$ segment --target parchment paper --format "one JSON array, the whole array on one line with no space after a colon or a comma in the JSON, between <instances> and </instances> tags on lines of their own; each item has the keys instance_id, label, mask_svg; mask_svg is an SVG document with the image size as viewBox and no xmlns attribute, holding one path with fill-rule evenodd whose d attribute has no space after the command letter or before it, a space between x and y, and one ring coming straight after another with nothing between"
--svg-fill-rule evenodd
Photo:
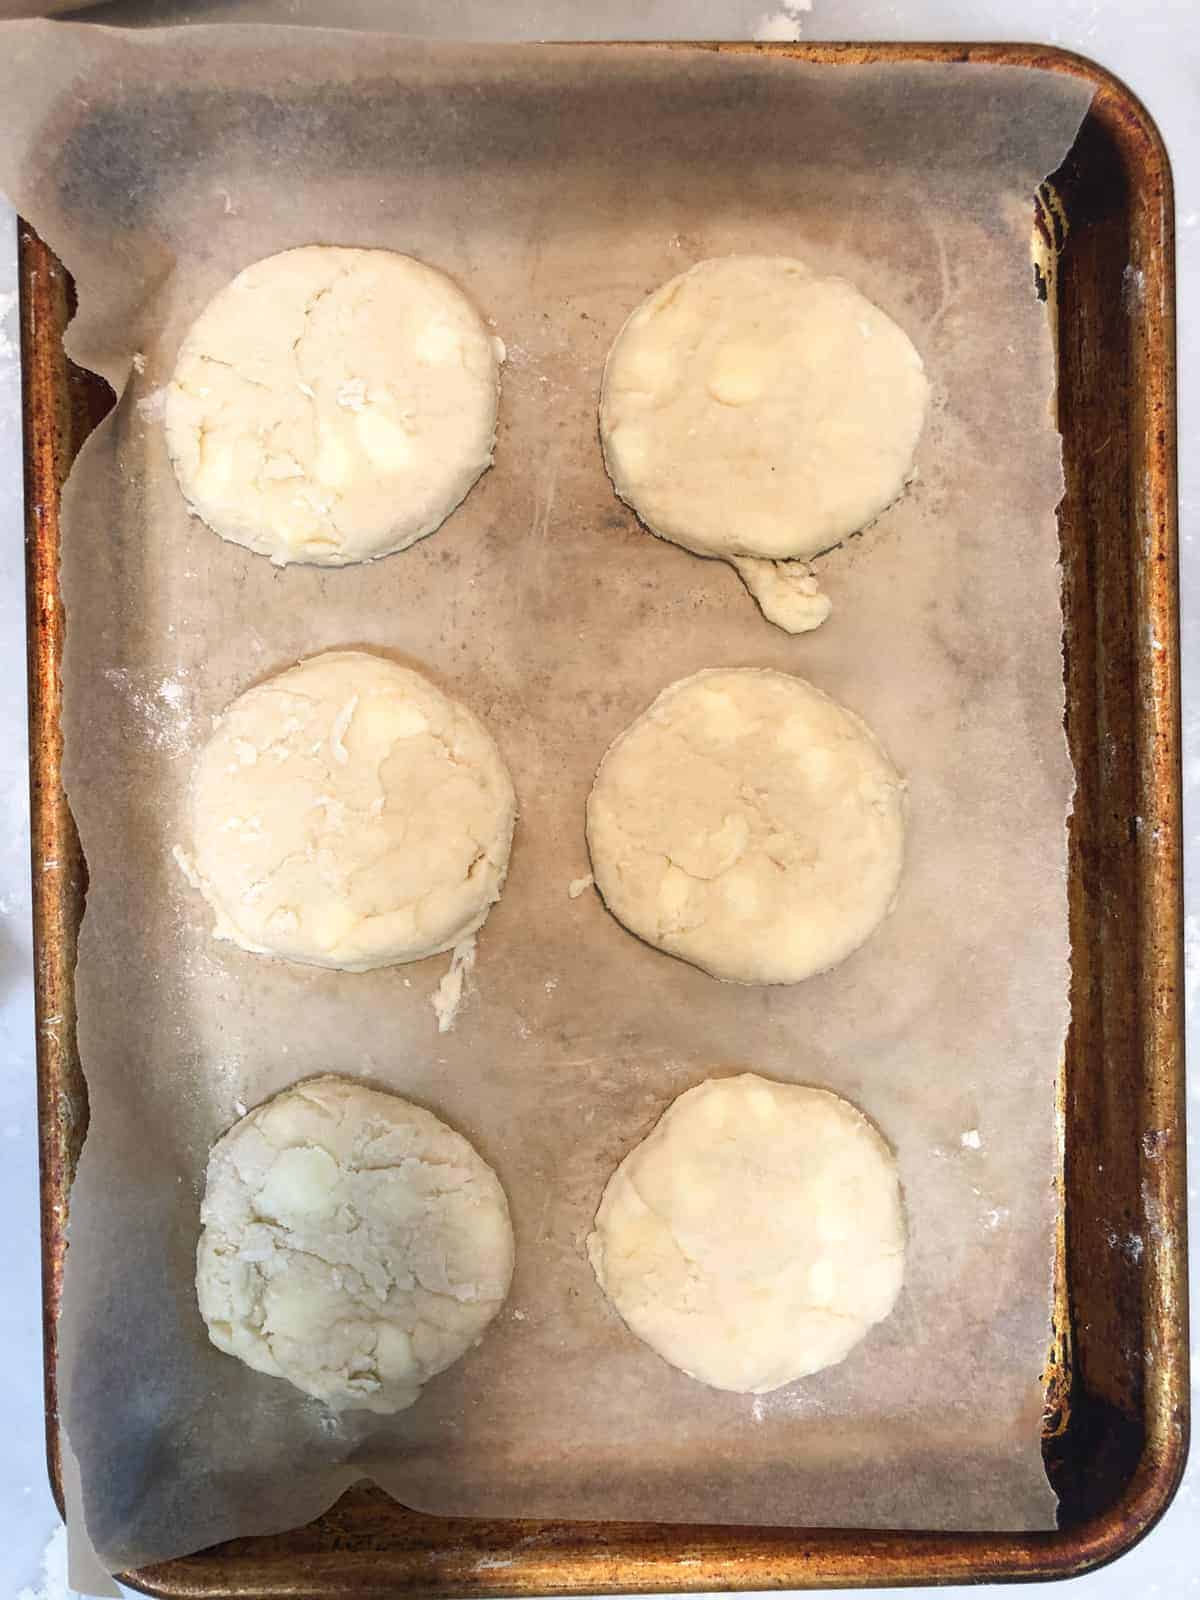
<instances>
[{"instance_id":1,"label":"parchment paper","mask_svg":"<svg viewBox=\"0 0 1200 1600\"><path fill-rule=\"evenodd\" d=\"M133 34L75 25L11 24L0 39L0 182L77 276L80 307L68 348L121 391L119 408L86 447L68 487L65 553L67 783L91 873L78 970L80 1042L92 1119L72 1202L59 1387L91 1536L105 1563L126 1566L305 1521L366 1473L411 1506L445 1513L959 1529L1053 1526L1039 1446L1055 1173L1053 1090L1066 1019L1065 815L1072 781L1063 740L1051 349L1028 258L1032 191L1068 150L1087 92L1048 73L968 66L807 68L761 51L428 46L357 33L200 27ZM213 714L245 687L316 649L364 645L410 660L485 716L512 767L522 808L507 891L482 932L472 990L453 1032L438 1037L430 999L447 960L352 976L267 962L211 941L204 909L172 864L185 784ZM188 518L164 452L159 399L186 324L235 271L260 255L310 241L393 247L453 273L509 345L495 466L441 531L401 556L345 571L274 568ZM704 256L739 250L791 253L851 279L904 325L924 355L936 392L913 489L872 528L820 564L836 613L818 633L793 639L765 623L732 571L655 540L611 494L597 445L595 407L604 353L628 309L664 279ZM246 1104L330 1068L409 1094L470 1136L507 1185L519 1249L512 1301L482 1344L395 1421L333 1414L209 1346L192 1294L198 1199L209 1145ZM864 949L833 973L789 989L728 987L638 942L569 882L587 871L582 811L594 766L612 738L672 679L721 664L768 665L803 674L867 718L910 781L909 857L896 911ZM898 1150L911 1230L907 1283L896 1312L840 1366L763 1399L711 1392L668 1367L623 1329L595 1286L582 1245L608 1174L677 1094L706 1075L746 1069L832 1088L862 1106Z\"/></svg>"}]
</instances>

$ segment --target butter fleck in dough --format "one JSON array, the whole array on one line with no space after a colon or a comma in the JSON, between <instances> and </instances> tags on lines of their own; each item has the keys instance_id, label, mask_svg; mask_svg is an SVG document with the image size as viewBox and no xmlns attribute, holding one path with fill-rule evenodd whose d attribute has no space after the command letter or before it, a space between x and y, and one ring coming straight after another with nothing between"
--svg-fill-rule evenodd
<instances>
[{"instance_id":1,"label":"butter fleck in dough","mask_svg":"<svg viewBox=\"0 0 1200 1600\"><path fill-rule=\"evenodd\" d=\"M345 565L397 552L438 528L492 460L503 350L469 300L444 274L414 259L389 251L311 245L266 258L246 268L208 304L185 337L165 401L167 447L190 509L224 538L283 563Z\"/></svg>"},{"instance_id":2,"label":"butter fleck in dough","mask_svg":"<svg viewBox=\"0 0 1200 1600\"><path fill-rule=\"evenodd\" d=\"M870 523L898 496L911 476L930 391L920 356L900 326L843 279L817 277L798 260L782 257L732 256L703 261L661 287L633 312L617 336L606 363L600 406L600 431L608 471L618 493L653 532L701 555L733 563L769 620L794 633L820 625L831 609L804 563Z\"/></svg>"},{"instance_id":3,"label":"butter fleck in dough","mask_svg":"<svg viewBox=\"0 0 1200 1600\"><path fill-rule=\"evenodd\" d=\"M507 1203L500 1181L467 1141L428 1112L396 1096L332 1076L302 1082L248 1113L215 1144L209 1156L195 1283L200 1311L216 1348L337 1408L392 1413L414 1404L424 1383L460 1358L480 1337L507 1298L515 1251Z\"/></svg>"},{"instance_id":4,"label":"butter fleck in dough","mask_svg":"<svg viewBox=\"0 0 1200 1600\"><path fill-rule=\"evenodd\" d=\"M860 719L802 679L763 668L706 670L669 686L613 744L599 766L587 807L587 835L596 885L612 913L640 938L721 978L748 984L796 982L837 965L865 941L892 907L903 867L904 784L871 732Z\"/></svg>"},{"instance_id":5,"label":"butter fleck in dough","mask_svg":"<svg viewBox=\"0 0 1200 1600\"><path fill-rule=\"evenodd\" d=\"M629 1328L670 1364L713 1388L761 1395L839 1362L892 1310L904 1279L905 1225L895 1158L881 1136L854 1106L827 1091L769 1081L750 1073L702 1083L676 1099L647 1138L626 1157L605 1188L587 1248L598 1282Z\"/></svg>"},{"instance_id":6,"label":"butter fleck in dough","mask_svg":"<svg viewBox=\"0 0 1200 1600\"><path fill-rule=\"evenodd\" d=\"M502 757L481 721L419 674L380 657L350 651L317 655L239 696L221 716L198 760L189 796L193 846L187 868L215 912L214 934L253 952L314 965L357 971L424 958L462 944L482 925L505 880L515 818L515 794Z\"/></svg>"}]
</instances>

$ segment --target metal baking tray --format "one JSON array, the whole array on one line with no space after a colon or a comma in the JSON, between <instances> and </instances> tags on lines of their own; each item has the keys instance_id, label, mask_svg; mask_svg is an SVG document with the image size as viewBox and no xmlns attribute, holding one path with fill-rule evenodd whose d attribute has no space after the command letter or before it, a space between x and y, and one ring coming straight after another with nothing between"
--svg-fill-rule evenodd
<instances>
[{"instance_id":1,"label":"metal baking tray","mask_svg":"<svg viewBox=\"0 0 1200 1600\"><path fill-rule=\"evenodd\" d=\"M1062 1156L1054 1321L1045 1367L1044 1461L1061 1504L1056 1532L1021 1534L453 1520L414 1514L361 1485L314 1523L281 1536L240 1540L124 1576L134 1588L182 1600L251 1597L544 1594L831 1587L1068 1577L1120 1555L1149 1529L1171 1500L1185 1461L1189 1428L1185 1185L1172 187L1166 151L1151 118L1122 84L1090 61L1055 50L1023 45L782 45L780 53L836 71L847 64L963 61L1036 66L1087 80L1095 98L1070 155L1044 187L1031 218L1034 263L1057 340L1057 401L1067 488L1059 510L1065 622L1066 727L1079 783L1070 828L1071 1025L1058 1089ZM47 247L23 224L19 230L24 395L35 970L39 1086L47 1442L50 1476L61 1505L55 1342L72 1174L87 1127L87 1091L76 1048L73 969L88 876L61 783L60 668L64 621L58 586L59 491L76 451L113 401L106 385L65 358L60 338L73 310L71 282ZM1130 1232L1145 1240L1141 1255L1113 1246Z\"/></svg>"}]
</instances>

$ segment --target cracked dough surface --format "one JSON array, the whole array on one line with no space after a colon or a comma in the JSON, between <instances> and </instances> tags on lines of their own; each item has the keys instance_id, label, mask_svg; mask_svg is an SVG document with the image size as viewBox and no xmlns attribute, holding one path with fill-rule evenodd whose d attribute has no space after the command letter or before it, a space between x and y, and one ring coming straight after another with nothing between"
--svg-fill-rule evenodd
<instances>
[{"instance_id":1,"label":"cracked dough surface","mask_svg":"<svg viewBox=\"0 0 1200 1600\"><path fill-rule=\"evenodd\" d=\"M215 912L214 934L255 953L344 970L362 970L419 959L452 948L480 927L504 885L515 818L514 789L500 753L482 721L419 674L371 654L346 651L317 655L239 696L221 716L197 763L190 794L193 854L190 873Z\"/></svg>"},{"instance_id":2,"label":"cracked dough surface","mask_svg":"<svg viewBox=\"0 0 1200 1600\"><path fill-rule=\"evenodd\" d=\"M704 556L807 560L865 526L899 495L910 475L930 389L918 353L900 326L844 280L814 276L800 261L784 257L731 256L703 261L661 287L631 314L611 348L603 379L599 422L606 462L615 489L652 531Z\"/></svg>"},{"instance_id":3,"label":"cracked dough surface","mask_svg":"<svg viewBox=\"0 0 1200 1600\"><path fill-rule=\"evenodd\" d=\"M710 669L670 685L612 745L600 764L587 805L587 835L596 884L613 915L642 939L721 978L746 983L793 983L838 964L863 943L891 908L901 875L904 831L904 785L872 733L860 719L802 679L768 669Z\"/></svg>"},{"instance_id":4,"label":"cracked dough surface","mask_svg":"<svg viewBox=\"0 0 1200 1600\"><path fill-rule=\"evenodd\" d=\"M197 1300L213 1344L256 1370L281 1378L334 1407L393 1413L414 1403L424 1383L462 1356L478 1340L506 1298L513 1268L513 1237L505 1194L496 1176L467 1141L428 1112L396 1096L332 1076L305 1081L253 1110L216 1142L209 1156L196 1275Z\"/></svg>"},{"instance_id":5,"label":"cracked dough surface","mask_svg":"<svg viewBox=\"0 0 1200 1600\"><path fill-rule=\"evenodd\" d=\"M397 552L439 527L492 460L503 349L464 294L442 273L412 258L388 251L308 245L250 264L206 306L183 340L165 404L166 438L178 481L191 509L222 537L283 563L343 565Z\"/></svg>"},{"instance_id":6,"label":"cracked dough surface","mask_svg":"<svg viewBox=\"0 0 1200 1600\"><path fill-rule=\"evenodd\" d=\"M606 1187L587 1248L599 1284L631 1330L668 1362L713 1388L763 1394L843 1360L874 1324L888 1316L900 1291L904 1267L905 1227L895 1159L882 1137L856 1108L832 1093L745 1075L702 1083L674 1101L650 1135L623 1160Z\"/></svg>"}]
</instances>

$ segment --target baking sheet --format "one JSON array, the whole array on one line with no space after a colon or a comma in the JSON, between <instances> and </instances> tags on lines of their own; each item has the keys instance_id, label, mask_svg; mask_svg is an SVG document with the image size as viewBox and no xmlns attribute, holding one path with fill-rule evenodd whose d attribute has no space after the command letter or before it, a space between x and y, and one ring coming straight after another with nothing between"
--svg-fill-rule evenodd
<instances>
[{"instance_id":1,"label":"baking sheet","mask_svg":"<svg viewBox=\"0 0 1200 1600\"><path fill-rule=\"evenodd\" d=\"M106 1563L127 1566L308 1519L364 1472L422 1510L502 1515L1021 1529L1053 1525L1039 1451L1040 1368L1048 1333L1054 1074L1067 1017L1063 813L1071 782L1062 739L1050 342L1029 284L1029 195L1068 147L1088 93L1049 74L983 67L809 68L765 54L423 46L366 37L246 28L132 35L50 24L6 28L4 187L77 275L81 301L70 353L127 388L71 477L66 513L67 779L92 877L79 954L80 1042L93 1113L74 1198L61 1344L63 1416L80 1463L88 1529ZM171 860L190 761L215 711L249 682L332 645L371 645L412 660L486 716L511 765L523 807L508 889L482 935L473 992L452 1034L437 1036L429 999L446 961L354 977L279 966L218 946ZM387 563L340 572L272 568L187 519L167 465L157 410L182 329L216 287L256 255L315 239L407 249L454 273L509 344L497 464L443 531ZM594 407L604 352L630 306L665 277L709 253L782 250L851 277L905 326L926 358L937 396L914 490L873 529L821 564L837 612L817 634L791 640L763 622L731 571L654 541L611 496L596 447ZM208 1347L190 1289L199 1187L209 1143L247 1105L311 1071L358 1073L423 1101L473 1139L507 1185L518 1235L518 1269L510 1307L482 1345L395 1422L331 1416ZM838 971L792 990L735 990L645 948L566 884L587 870L581 816L592 769L609 741L673 677L718 664L772 665L805 674L866 717L910 779L910 856L896 913L866 948ZM908 1284L896 1312L843 1366L767 1398L718 1395L671 1371L628 1335L596 1291L581 1246L608 1172L675 1095L710 1072L748 1068L848 1094L898 1147L912 1232Z\"/></svg>"}]
</instances>

